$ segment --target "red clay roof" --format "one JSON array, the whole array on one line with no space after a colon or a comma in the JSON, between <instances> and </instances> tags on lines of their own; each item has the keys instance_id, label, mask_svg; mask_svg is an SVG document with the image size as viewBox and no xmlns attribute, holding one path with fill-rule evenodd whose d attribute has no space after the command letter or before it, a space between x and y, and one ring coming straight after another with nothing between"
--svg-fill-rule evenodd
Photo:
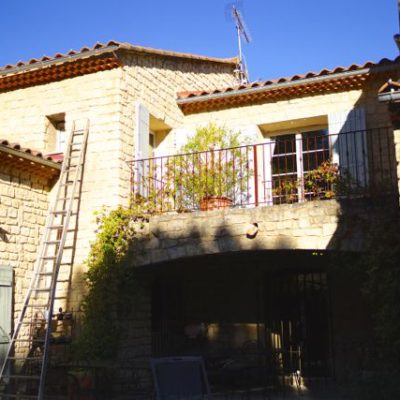
<instances>
[{"instance_id":1,"label":"red clay roof","mask_svg":"<svg viewBox=\"0 0 400 400\"><path fill-rule=\"evenodd\" d=\"M237 64L237 58L222 58L210 57L186 53L163 50L146 47L115 41L110 41L106 43L97 43L91 47L84 47L79 50L71 50L66 53L58 53L52 56L44 56L40 58L33 58L27 61L20 61L15 64L9 64L1 68L0 69L0 74L19 72L15 70L21 70L33 67L40 67L40 63L50 63L58 61L63 61L70 58L88 55L92 53L99 53L112 52L118 50L126 50L135 52L159 55L178 58L185 58L195 60L228 64Z\"/></svg>"},{"instance_id":2,"label":"red clay roof","mask_svg":"<svg viewBox=\"0 0 400 400\"><path fill-rule=\"evenodd\" d=\"M230 87L208 91L178 92L178 99L195 98L212 94L227 93L227 92L238 91L251 88L264 87L279 83L283 83L299 81L304 79L318 77L333 75L345 72L356 71L378 66L394 64L400 62L400 56L393 60L383 58L377 63L370 61L363 64L353 64L348 67L342 67L340 66L333 69L324 69L318 72L310 72L303 74L298 74L288 77L283 77L271 80L262 81L258 81L247 84L234 87Z\"/></svg>"},{"instance_id":3,"label":"red clay roof","mask_svg":"<svg viewBox=\"0 0 400 400\"><path fill-rule=\"evenodd\" d=\"M12 143L5 139L0 139L0 152L2 148L2 147L10 149L15 150L21 153L21 157L24 157L25 155L29 155L34 157L37 158L37 162L45 161L49 161L55 163L54 168L59 168L58 164L62 163L62 160L59 159L59 157L54 157L49 155L45 155L41 152L40 151L29 148L22 147L19 143Z\"/></svg>"},{"instance_id":4,"label":"red clay roof","mask_svg":"<svg viewBox=\"0 0 400 400\"><path fill-rule=\"evenodd\" d=\"M185 113L198 112L247 104L257 101L265 101L266 98L277 99L283 96L290 97L301 95L312 94L324 91L330 91L348 89L359 89L370 73L379 72L386 67L397 67L400 63L400 56L395 59L391 60L385 58L376 63L369 61L363 64L354 64L348 67L337 67L331 70L325 68L319 72L309 72L305 74L294 75L289 77L284 77L272 80L259 81L244 85L229 87L207 91L179 92L177 102Z\"/></svg>"}]
</instances>

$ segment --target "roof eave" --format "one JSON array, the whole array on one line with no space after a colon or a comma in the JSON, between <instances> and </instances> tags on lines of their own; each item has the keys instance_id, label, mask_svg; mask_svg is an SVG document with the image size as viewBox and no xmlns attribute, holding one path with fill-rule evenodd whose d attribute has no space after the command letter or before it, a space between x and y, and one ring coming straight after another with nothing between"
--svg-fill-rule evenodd
<instances>
[{"instance_id":1,"label":"roof eave","mask_svg":"<svg viewBox=\"0 0 400 400\"><path fill-rule=\"evenodd\" d=\"M392 91L378 94L378 98L379 102L387 103L388 102L398 102L400 99L400 90L396 90L398 91Z\"/></svg>"},{"instance_id":2,"label":"roof eave","mask_svg":"<svg viewBox=\"0 0 400 400\"><path fill-rule=\"evenodd\" d=\"M245 96L266 92L301 86L342 79L356 76L367 75L371 73L383 72L393 70L399 67L399 63L381 66L376 66L332 74L301 79L294 81L273 83L266 86L262 86L236 89L225 92L214 93L190 97L182 99L177 99L177 104L183 107L187 105L199 103L206 103L215 100Z\"/></svg>"},{"instance_id":3,"label":"roof eave","mask_svg":"<svg viewBox=\"0 0 400 400\"><path fill-rule=\"evenodd\" d=\"M270 91L311 84L326 81L333 80L366 74L370 72L370 68L354 71L349 71L337 74L327 76L307 78L290 82L274 83L267 86L253 87L252 88L238 89L227 92L210 94L208 95L202 95L198 97L195 96L184 99L178 99L177 102L180 105L195 103L205 102L222 98L227 98L236 97L258 93Z\"/></svg>"},{"instance_id":4,"label":"roof eave","mask_svg":"<svg viewBox=\"0 0 400 400\"><path fill-rule=\"evenodd\" d=\"M71 62L75 61L79 59L87 58L104 54L110 53L114 53L121 46L117 45L112 45L106 47L87 51L80 53L75 54L53 59L42 61L37 62L30 64L12 68L8 69L0 70L0 76L4 76L21 73L32 70L50 66L63 64L66 62Z\"/></svg>"},{"instance_id":5,"label":"roof eave","mask_svg":"<svg viewBox=\"0 0 400 400\"><path fill-rule=\"evenodd\" d=\"M0 144L0 151L11 155L19 158L23 158L34 163L43 165L43 166L56 170L60 171L61 169L61 164L53 161L47 160L43 158L40 158L29 153L14 149L4 145Z\"/></svg>"}]
</instances>

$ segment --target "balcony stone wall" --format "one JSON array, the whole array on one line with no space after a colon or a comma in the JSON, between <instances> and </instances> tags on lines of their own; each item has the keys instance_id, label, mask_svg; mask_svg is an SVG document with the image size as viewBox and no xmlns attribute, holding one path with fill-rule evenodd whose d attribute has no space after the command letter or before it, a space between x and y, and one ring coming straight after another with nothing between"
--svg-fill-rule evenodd
<instances>
[{"instance_id":1,"label":"balcony stone wall","mask_svg":"<svg viewBox=\"0 0 400 400\"><path fill-rule=\"evenodd\" d=\"M379 208L371 200L361 199L319 200L305 203L278 205L273 207L241 208L177 214L173 213L153 217L139 230L138 239L132 249L132 256L128 259L131 266L139 266L201 255L252 250L308 250L321 251L326 250L359 252L367 250L370 231L379 218Z\"/></svg>"}]
</instances>

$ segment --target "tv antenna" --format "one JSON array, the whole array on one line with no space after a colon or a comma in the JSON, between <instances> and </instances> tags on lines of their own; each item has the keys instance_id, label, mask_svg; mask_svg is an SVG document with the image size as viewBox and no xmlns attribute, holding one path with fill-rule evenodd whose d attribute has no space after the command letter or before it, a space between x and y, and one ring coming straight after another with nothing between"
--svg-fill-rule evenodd
<instances>
[{"instance_id":1,"label":"tv antenna","mask_svg":"<svg viewBox=\"0 0 400 400\"><path fill-rule=\"evenodd\" d=\"M400 34L395 34L394 37L395 42L399 50L400 50ZM397 1L399 22L400 25L400 0Z\"/></svg>"},{"instance_id":2,"label":"tv antenna","mask_svg":"<svg viewBox=\"0 0 400 400\"><path fill-rule=\"evenodd\" d=\"M238 63L234 72L240 84L245 84L249 82L248 70L244 58L242 50L242 37L246 43L251 43L251 37L241 14L237 7L234 5L232 5L231 13L235 23L237 32L238 44L239 56Z\"/></svg>"}]
</instances>

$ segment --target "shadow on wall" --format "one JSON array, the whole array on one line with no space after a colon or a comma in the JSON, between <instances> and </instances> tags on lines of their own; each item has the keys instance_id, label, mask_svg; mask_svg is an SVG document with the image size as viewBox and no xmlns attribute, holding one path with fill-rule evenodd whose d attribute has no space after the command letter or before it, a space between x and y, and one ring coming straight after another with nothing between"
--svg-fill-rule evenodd
<instances>
[{"instance_id":1,"label":"shadow on wall","mask_svg":"<svg viewBox=\"0 0 400 400\"><path fill-rule=\"evenodd\" d=\"M9 239L7 235L9 235L9 232L4 229L0 227L0 240L6 243L9 243Z\"/></svg>"},{"instance_id":2,"label":"shadow on wall","mask_svg":"<svg viewBox=\"0 0 400 400\"><path fill-rule=\"evenodd\" d=\"M369 383L363 378L372 376L384 368L381 357L386 351L380 347L377 333L382 331L382 326L377 325L376 313L379 307L392 307L390 303L377 305L373 279L373 275L385 275L385 253L391 253L393 246L391 237L396 236L394 232L400 224L397 166L394 137L386 105L377 104L373 113L365 114L365 126L356 126L354 117L350 116L343 126L345 130L360 129L377 129L359 136L360 143L350 143L350 147L357 144L361 150L355 152L354 158L347 156L347 163L355 165L349 169L357 178L357 183L361 188L368 187L369 196L365 198L338 198L339 209L336 229L327 247L349 250L349 244L354 239L361 252L356 258L344 257L341 261L330 265L330 279L332 298L332 332L336 376L339 380L367 387ZM363 113L368 100L368 94L364 90L355 107ZM369 85L370 91L373 95L378 92L378 84L371 79ZM368 390L359 395L365 399ZM373 264L381 256L380 262ZM398 299L389 302L397 303Z\"/></svg>"}]
</instances>

